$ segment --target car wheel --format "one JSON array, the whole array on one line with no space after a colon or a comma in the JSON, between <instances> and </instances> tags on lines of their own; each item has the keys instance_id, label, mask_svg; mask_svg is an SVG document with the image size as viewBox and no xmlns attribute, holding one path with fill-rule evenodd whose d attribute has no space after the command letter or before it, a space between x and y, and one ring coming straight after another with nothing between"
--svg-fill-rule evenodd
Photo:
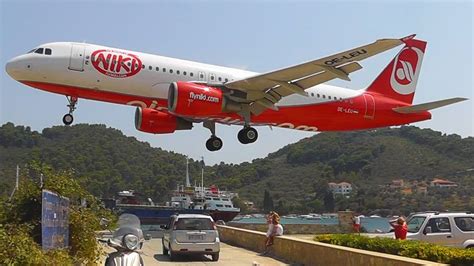
<instances>
[{"instance_id":1,"label":"car wheel","mask_svg":"<svg viewBox=\"0 0 474 266\"><path fill-rule=\"evenodd\" d=\"M178 256L174 253L176 252L174 252L170 249L167 251L169 251L170 259L171 261L175 261L177 257Z\"/></svg>"},{"instance_id":2,"label":"car wheel","mask_svg":"<svg viewBox=\"0 0 474 266\"><path fill-rule=\"evenodd\" d=\"M219 259L219 253L214 254L210 255L212 256L212 261L218 261Z\"/></svg>"},{"instance_id":3,"label":"car wheel","mask_svg":"<svg viewBox=\"0 0 474 266\"><path fill-rule=\"evenodd\" d=\"M163 255L168 255L168 250L164 244L164 241L162 241L163 253Z\"/></svg>"}]
</instances>

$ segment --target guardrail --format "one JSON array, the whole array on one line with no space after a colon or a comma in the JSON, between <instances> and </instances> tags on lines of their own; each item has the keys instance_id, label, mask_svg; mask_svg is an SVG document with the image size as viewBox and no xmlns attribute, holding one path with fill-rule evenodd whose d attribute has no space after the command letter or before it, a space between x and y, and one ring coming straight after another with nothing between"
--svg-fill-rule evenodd
<instances>
[{"instance_id":1,"label":"guardrail","mask_svg":"<svg viewBox=\"0 0 474 266\"><path fill-rule=\"evenodd\" d=\"M363 250L334 245L313 241L298 239L286 236L280 236L275 238L274 244L271 248L271 253L275 256L291 262L306 265L377 265L390 266L435 265L446 265L428 261ZM265 233L227 226L218 225L218 229L220 238L222 242L241 247L258 252L263 252L266 237Z\"/></svg>"}]
</instances>

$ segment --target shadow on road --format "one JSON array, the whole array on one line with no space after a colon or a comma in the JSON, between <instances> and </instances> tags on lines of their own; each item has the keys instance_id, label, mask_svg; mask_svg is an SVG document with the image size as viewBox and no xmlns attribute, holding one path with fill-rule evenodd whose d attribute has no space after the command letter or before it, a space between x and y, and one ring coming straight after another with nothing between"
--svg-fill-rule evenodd
<instances>
[{"instance_id":1,"label":"shadow on road","mask_svg":"<svg viewBox=\"0 0 474 266\"><path fill-rule=\"evenodd\" d=\"M203 261L207 262L212 261L212 259L204 255L200 255L196 254L192 255L180 255L173 261L180 262L186 262L199 261ZM155 260L160 261L171 261L169 256L167 255L160 254L156 254L153 256Z\"/></svg>"}]
</instances>

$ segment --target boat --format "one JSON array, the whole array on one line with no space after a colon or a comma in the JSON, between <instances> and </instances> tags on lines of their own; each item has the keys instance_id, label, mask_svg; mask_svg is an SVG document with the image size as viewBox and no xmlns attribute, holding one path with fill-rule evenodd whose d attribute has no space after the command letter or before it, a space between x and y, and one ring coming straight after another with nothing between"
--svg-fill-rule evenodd
<instances>
[{"instance_id":1,"label":"boat","mask_svg":"<svg viewBox=\"0 0 474 266\"><path fill-rule=\"evenodd\" d=\"M200 186L191 186L189 178L188 163L187 159L186 168L186 185L178 185L171 198L171 202L168 202L164 205L155 205L153 201L149 198L144 199L143 195L132 190L121 191L117 193L117 198L103 200L105 207L112 209L119 213L130 213L138 216L142 224L146 225L167 224L171 215L176 214L208 214L216 221L222 220L226 222L232 221L240 212L240 208L233 207L232 199L238 194L232 192L219 190L217 186L204 187L202 181ZM203 181L203 170L201 179Z\"/></svg>"}]
</instances>

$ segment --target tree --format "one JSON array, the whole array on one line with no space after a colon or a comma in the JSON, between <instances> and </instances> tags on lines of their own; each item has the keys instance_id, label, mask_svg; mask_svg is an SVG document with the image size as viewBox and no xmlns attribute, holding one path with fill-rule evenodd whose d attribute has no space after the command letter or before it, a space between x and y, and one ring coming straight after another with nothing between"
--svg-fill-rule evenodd
<instances>
[{"instance_id":1,"label":"tree","mask_svg":"<svg viewBox=\"0 0 474 266\"><path fill-rule=\"evenodd\" d=\"M333 194L330 190L326 190L323 200L324 202L324 206L325 210L330 212L334 211L335 206L335 202Z\"/></svg>"},{"instance_id":2,"label":"tree","mask_svg":"<svg viewBox=\"0 0 474 266\"><path fill-rule=\"evenodd\" d=\"M273 200L268 190L266 190L264 191L263 208L265 212L267 212L272 211L274 208Z\"/></svg>"}]
</instances>

